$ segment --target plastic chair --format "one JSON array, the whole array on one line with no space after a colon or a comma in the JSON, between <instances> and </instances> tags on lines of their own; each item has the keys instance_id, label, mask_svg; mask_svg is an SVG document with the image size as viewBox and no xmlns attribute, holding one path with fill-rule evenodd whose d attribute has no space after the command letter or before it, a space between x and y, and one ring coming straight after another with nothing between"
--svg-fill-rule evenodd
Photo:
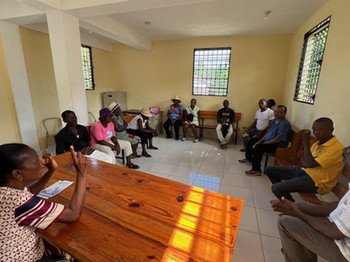
<instances>
[{"instance_id":1,"label":"plastic chair","mask_svg":"<svg viewBox=\"0 0 350 262\"><path fill-rule=\"evenodd\" d=\"M88 112L88 115L89 125L91 125L97 121L96 118L92 112Z\"/></svg>"},{"instance_id":2,"label":"plastic chair","mask_svg":"<svg viewBox=\"0 0 350 262\"><path fill-rule=\"evenodd\" d=\"M48 148L50 139L55 141L54 136L60 131L62 127L62 123L60 118L58 117L51 117L43 120L43 125L45 130L46 136L46 148Z\"/></svg>"}]
</instances>

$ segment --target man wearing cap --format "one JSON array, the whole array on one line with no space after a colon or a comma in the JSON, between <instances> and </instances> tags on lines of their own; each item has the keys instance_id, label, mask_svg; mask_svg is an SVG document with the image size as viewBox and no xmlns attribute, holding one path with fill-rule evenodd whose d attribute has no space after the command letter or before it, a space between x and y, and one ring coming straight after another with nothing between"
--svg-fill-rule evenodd
<instances>
[{"instance_id":1,"label":"man wearing cap","mask_svg":"<svg viewBox=\"0 0 350 262\"><path fill-rule=\"evenodd\" d=\"M178 96L177 96L170 100L174 103L168 107L167 116L168 119L164 122L163 126L167 135L166 138L171 138L172 136L171 132L169 129L170 126L173 126L175 131L176 140L179 140L179 128L182 124L183 107L180 105L181 101Z\"/></svg>"},{"instance_id":2,"label":"man wearing cap","mask_svg":"<svg viewBox=\"0 0 350 262\"><path fill-rule=\"evenodd\" d=\"M115 157L111 157L111 156L103 152L96 150L92 149L90 143L91 139L86 127L81 125L77 124L77 118L74 112L70 110L65 110L61 115L62 119L66 124L55 137L56 143L56 155L61 154L70 150L70 146L73 146L75 151L83 153L85 156L93 158L105 162L112 163L115 161Z\"/></svg>"},{"instance_id":3,"label":"man wearing cap","mask_svg":"<svg viewBox=\"0 0 350 262\"><path fill-rule=\"evenodd\" d=\"M224 99L223 104L223 108L218 111L217 116L217 120L218 124L216 130L219 142L220 142L222 149L228 143L232 135L233 131L232 123L234 122L235 114L234 110L230 108L229 107L229 101Z\"/></svg>"},{"instance_id":4,"label":"man wearing cap","mask_svg":"<svg viewBox=\"0 0 350 262\"><path fill-rule=\"evenodd\" d=\"M142 156L147 157L151 157L151 155L147 153L146 148L147 142L149 141L148 146L149 144L148 149L152 149L157 150L158 148L154 146L153 145L153 138L154 136L158 136L158 131L153 129L149 126L149 121L148 123L149 118L153 116L150 112L148 108L142 108L141 113L142 114L138 115L132 119L129 123L127 127L127 132L130 134L137 136L141 138L142 150Z\"/></svg>"},{"instance_id":5,"label":"man wearing cap","mask_svg":"<svg viewBox=\"0 0 350 262\"><path fill-rule=\"evenodd\" d=\"M137 169L140 167L132 163L131 160L132 151L130 142L122 140L117 141L115 135L114 126L112 122L112 113L108 108L104 108L99 111L99 119L91 128L91 142L92 148L104 152L113 157L113 164L116 164L115 155L119 155L122 149L124 150L126 157L127 163L127 167L133 169Z\"/></svg>"},{"instance_id":6,"label":"man wearing cap","mask_svg":"<svg viewBox=\"0 0 350 262\"><path fill-rule=\"evenodd\" d=\"M132 158L141 157L140 155L137 155L137 151L138 143L140 142L140 138L138 136L130 135L126 130L128 124L126 123L121 115L121 111L120 104L116 103L117 102L112 102L108 107L108 108L112 113L113 114L112 118L112 122L114 125L115 131L115 135L117 139L118 140L122 140L129 141L131 144L133 152L132 157Z\"/></svg>"}]
</instances>

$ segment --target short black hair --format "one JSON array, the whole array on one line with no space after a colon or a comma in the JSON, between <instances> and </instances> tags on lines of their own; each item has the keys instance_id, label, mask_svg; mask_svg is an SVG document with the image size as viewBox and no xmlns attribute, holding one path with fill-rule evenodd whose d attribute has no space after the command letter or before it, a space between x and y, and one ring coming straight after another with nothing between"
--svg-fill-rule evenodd
<instances>
[{"instance_id":1,"label":"short black hair","mask_svg":"<svg viewBox=\"0 0 350 262\"><path fill-rule=\"evenodd\" d=\"M274 99L270 99L266 101L270 103L272 107L276 105L276 103Z\"/></svg>"},{"instance_id":2,"label":"short black hair","mask_svg":"<svg viewBox=\"0 0 350 262\"><path fill-rule=\"evenodd\" d=\"M72 113L74 113L74 111L68 110L64 110L66 111L62 112L61 116L64 121L65 119L67 114Z\"/></svg>"},{"instance_id":3,"label":"short black hair","mask_svg":"<svg viewBox=\"0 0 350 262\"><path fill-rule=\"evenodd\" d=\"M333 128L333 122L330 118L324 117L322 117L317 119L313 122L322 123L324 123L328 125L329 127Z\"/></svg>"},{"instance_id":4,"label":"short black hair","mask_svg":"<svg viewBox=\"0 0 350 262\"><path fill-rule=\"evenodd\" d=\"M30 147L24 144L16 143L8 143L10 144L6 144L0 145L0 167L1 165L0 172L0 186L3 186L7 184L7 175L11 173L12 173L13 170L20 168L22 164L28 156L24 154L26 150L30 149Z\"/></svg>"},{"instance_id":5,"label":"short black hair","mask_svg":"<svg viewBox=\"0 0 350 262\"><path fill-rule=\"evenodd\" d=\"M277 108L283 108L285 113L287 112L287 107L283 105L278 105Z\"/></svg>"}]
</instances>

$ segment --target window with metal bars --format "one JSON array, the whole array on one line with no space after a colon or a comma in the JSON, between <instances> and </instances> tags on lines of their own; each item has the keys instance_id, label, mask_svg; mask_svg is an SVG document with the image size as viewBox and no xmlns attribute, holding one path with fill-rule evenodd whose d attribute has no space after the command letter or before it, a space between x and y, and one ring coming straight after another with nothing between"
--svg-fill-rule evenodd
<instances>
[{"instance_id":1,"label":"window with metal bars","mask_svg":"<svg viewBox=\"0 0 350 262\"><path fill-rule=\"evenodd\" d=\"M314 104L315 98L321 70L326 44L329 28L331 17L329 17L307 32L304 37L304 41L298 76L296 86L294 101L302 102L303 103Z\"/></svg>"},{"instance_id":2,"label":"window with metal bars","mask_svg":"<svg viewBox=\"0 0 350 262\"><path fill-rule=\"evenodd\" d=\"M93 71L92 55L91 48L90 46L82 45L81 48L82 61L83 69L83 73L85 88L85 90L94 90L95 88L94 78Z\"/></svg>"},{"instance_id":3,"label":"window with metal bars","mask_svg":"<svg viewBox=\"0 0 350 262\"><path fill-rule=\"evenodd\" d=\"M193 84L192 93L193 95L214 96L227 96L228 92L229 75L230 65L231 52L231 48L206 48L204 49L194 49L193 68Z\"/></svg>"}]
</instances>

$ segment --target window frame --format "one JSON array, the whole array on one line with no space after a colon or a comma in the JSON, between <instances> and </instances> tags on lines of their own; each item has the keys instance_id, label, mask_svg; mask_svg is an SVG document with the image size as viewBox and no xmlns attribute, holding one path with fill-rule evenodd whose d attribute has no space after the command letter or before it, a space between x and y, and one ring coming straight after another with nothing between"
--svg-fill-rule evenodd
<instances>
[{"instance_id":1,"label":"window frame","mask_svg":"<svg viewBox=\"0 0 350 262\"><path fill-rule=\"evenodd\" d=\"M323 20L310 30L304 35L303 46L299 65L294 96L293 101L311 105L314 105L319 81L321 74L324 55L326 51L326 47L329 34L330 30L331 16L330 16ZM305 58L307 51L311 51L312 53L314 47L314 43L309 50L307 48L309 39L318 33L319 33L327 29L327 34L321 58L316 61L320 62L319 70L317 78L317 82L313 83L314 87L314 94L308 98L312 101L305 101L298 99L301 90L305 90L306 88L300 89L301 82L303 77L310 77L308 76L313 73L309 72L307 74L303 74L303 71L307 71L314 70L309 68L305 69L304 66Z\"/></svg>"},{"instance_id":2,"label":"window frame","mask_svg":"<svg viewBox=\"0 0 350 262\"><path fill-rule=\"evenodd\" d=\"M230 73L231 65L231 61L232 47L216 47L212 48L194 48L193 53L193 62L192 81L192 95L195 96L206 96L223 97L227 97L228 95L229 90L228 89L229 85ZM226 93L225 95L205 94L196 94L194 93L195 85L194 87L195 73L195 62L196 51L206 51L206 50L210 51L225 50L229 50L230 52L228 61L227 78Z\"/></svg>"},{"instance_id":3,"label":"window frame","mask_svg":"<svg viewBox=\"0 0 350 262\"><path fill-rule=\"evenodd\" d=\"M92 50L91 46L86 45L82 44L81 45L81 49L83 48L87 48L88 50L88 57L90 65L90 69L89 67L88 69L90 73L91 79L91 88L89 88L85 85L84 68L84 58L82 54L82 64L83 72L84 86L86 91L91 91L95 90L95 86L94 75L94 69L92 55Z\"/></svg>"}]
</instances>

